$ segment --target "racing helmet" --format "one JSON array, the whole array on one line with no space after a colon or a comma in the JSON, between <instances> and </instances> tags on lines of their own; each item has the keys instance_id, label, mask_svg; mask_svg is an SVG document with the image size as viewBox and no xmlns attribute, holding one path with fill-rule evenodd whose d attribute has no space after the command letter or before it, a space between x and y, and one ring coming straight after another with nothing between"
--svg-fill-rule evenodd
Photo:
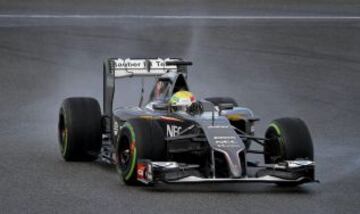
<instances>
[{"instance_id":1,"label":"racing helmet","mask_svg":"<svg viewBox=\"0 0 360 214\"><path fill-rule=\"evenodd\" d=\"M196 102L196 98L195 97L191 92L187 91L178 91L170 98L169 103L173 111L178 111L187 112L188 108L194 103Z\"/></svg>"}]
</instances>

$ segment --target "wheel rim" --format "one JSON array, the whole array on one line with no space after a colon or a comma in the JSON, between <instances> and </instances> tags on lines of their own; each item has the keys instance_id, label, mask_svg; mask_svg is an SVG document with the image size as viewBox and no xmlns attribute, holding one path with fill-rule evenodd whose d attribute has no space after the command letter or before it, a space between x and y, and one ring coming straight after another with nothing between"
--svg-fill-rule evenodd
<instances>
[{"instance_id":1,"label":"wheel rim","mask_svg":"<svg viewBox=\"0 0 360 214\"><path fill-rule=\"evenodd\" d=\"M128 170L130 168L131 158L130 143L128 139L127 138L123 138L120 143L121 146L120 147L118 151L118 165L122 172L124 172Z\"/></svg>"},{"instance_id":2,"label":"wheel rim","mask_svg":"<svg viewBox=\"0 0 360 214\"><path fill-rule=\"evenodd\" d=\"M271 162L272 163L276 163L283 160L284 156L282 150L283 152L282 145L282 138L277 129L271 126L270 126L268 130L265 135L266 138L270 140L267 140L264 153L265 155L265 159Z\"/></svg>"},{"instance_id":3,"label":"wheel rim","mask_svg":"<svg viewBox=\"0 0 360 214\"><path fill-rule=\"evenodd\" d=\"M126 166L124 167L121 168L127 168L125 167L129 165L130 161L131 153L130 155L130 150L128 149L124 150L120 155L120 162L121 166Z\"/></svg>"}]
</instances>

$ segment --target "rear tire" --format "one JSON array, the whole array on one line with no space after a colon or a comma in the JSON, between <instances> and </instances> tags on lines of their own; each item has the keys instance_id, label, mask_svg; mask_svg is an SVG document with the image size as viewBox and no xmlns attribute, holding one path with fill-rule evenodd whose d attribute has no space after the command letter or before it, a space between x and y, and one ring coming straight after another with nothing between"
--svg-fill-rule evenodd
<instances>
[{"instance_id":1,"label":"rear tire","mask_svg":"<svg viewBox=\"0 0 360 214\"><path fill-rule=\"evenodd\" d=\"M59 136L60 149L62 157L67 161L92 161L98 158L102 143L101 120L101 112L99 104L94 98L75 97L64 99L59 114L58 132Z\"/></svg>"},{"instance_id":2,"label":"rear tire","mask_svg":"<svg viewBox=\"0 0 360 214\"><path fill-rule=\"evenodd\" d=\"M265 136L266 140L264 146L264 153L265 163L277 163L286 160L291 160L302 159L313 160L313 145L310 133L305 123L301 119L295 118L281 118L273 121L269 126L266 132Z\"/></svg>"},{"instance_id":3,"label":"rear tire","mask_svg":"<svg viewBox=\"0 0 360 214\"><path fill-rule=\"evenodd\" d=\"M131 119L125 123L122 127L119 139L117 140L116 147L116 156L117 162L116 167L118 172L126 185L137 185L141 184L137 179L137 162L139 159L143 159L154 161L161 161L165 159L166 155L166 146L164 141L164 137L160 129L156 122L150 120L142 119L134 118L136 119Z\"/></svg>"}]
</instances>

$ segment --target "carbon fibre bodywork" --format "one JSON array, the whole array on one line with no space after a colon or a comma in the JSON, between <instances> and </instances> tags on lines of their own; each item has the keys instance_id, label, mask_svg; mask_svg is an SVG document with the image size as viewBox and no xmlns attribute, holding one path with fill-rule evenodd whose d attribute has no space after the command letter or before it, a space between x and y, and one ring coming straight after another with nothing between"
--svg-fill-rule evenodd
<instances>
[{"instance_id":1,"label":"carbon fibre bodywork","mask_svg":"<svg viewBox=\"0 0 360 214\"><path fill-rule=\"evenodd\" d=\"M120 107L113 110L113 103L115 88L115 70L114 59L110 59L104 63L104 85L103 116L102 123L104 139L102 154L103 159L116 164L115 144L119 142L122 133L122 129L127 122L134 119L141 120L148 124L148 137L160 141L165 145L166 151L161 160L141 159L136 161L137 180L146 184L151 184L161 181L169 183L228 182L258 182L291 183L297 184L314 181L314 162L307 160L296 160L292 162L286 160L280 163L260 165L247 160L247 153L261 153L263 152L250 150L250 143L254 141L262 145L266 138L254 137L254 124L257 120L251 110L247 108L230 105L215 104L204 99L196 103L201 107L201 111L191 112L181 112L171 111L166 104L169 98L179 90L189 90L186 80L187 76L186 64L179 59L174 60L177 64L175 70L169 70L158 76L157 82L146 105L138 107ZM248 167L257 167L260 169L253 173L249 172ZM160 84L163 88L159 96L156 86ZM148 70L150 73L149 62L145 61Z\"/></svg>"}]
</instances>

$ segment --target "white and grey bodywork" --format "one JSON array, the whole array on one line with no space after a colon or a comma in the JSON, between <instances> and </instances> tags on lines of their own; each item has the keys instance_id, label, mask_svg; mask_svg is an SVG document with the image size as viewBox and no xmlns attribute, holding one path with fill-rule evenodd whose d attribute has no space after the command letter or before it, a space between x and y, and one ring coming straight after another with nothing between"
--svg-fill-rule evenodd
<instances>
[{"instance_id":1,"label":"white and grey bodywork","mask_svg":"<svg viewBox=\"0 0 360 214\"><path fill-rule=\"evenodd\" d=\"M114 145L121 130L121 124L132 118L145 118L163 128L164 137L164 143L171 145L188 140L192 142L200 142L206 146L200 148L193 145L184 145L185 149L195 148L207 154L203 157L209 157L209 171L201 169L201 165L197 163L189 163L172 160L164 161L155 161L146 159L138 160L138 163L146 166L139 172L138 180L146 184L150 184L158 182L177 183L224 182L302 183L315 181L314 174L315 162L307 160L299 160L285 161L281 163L260 165L247 160L247 154L262 152L250 150L250 142L254 141L260 143L267 139L254 136L254 124L257 120L251 110L247 108L230 105L224 107L214 105L206 100L199 102L203 107L203 111L193 114L171 112L163 101L167 99L180 88L177 83L181 82L181 87L189 90L186 80L187 76L187 70L186 66L190 64L179 59L173 58L164 60L159 58L153 59L119 59L115 58L107 60L104 64L104 92L103 113L104 135L110 140L110 144ZM150 76L157 77L159 81L169 81L169 87L161 100L150 98L149 102L143 106L126 108L122 107L113 110L113 103L115 87L115 78L136 77L146 77ZM227 177L217 176L216 157L220 152L224 156L228 169ZM240 116L238 120L241 128L229 119L233 115ZM170 126L179 127L176 134L167 134ZM248 167L258 167L259 171L255 174L249 173ZM167 120L171 118L178 122ZM105 156L113 155L108 152ZM194 149L194 153L199 152Z\"/></svg>"}]
</instances>

